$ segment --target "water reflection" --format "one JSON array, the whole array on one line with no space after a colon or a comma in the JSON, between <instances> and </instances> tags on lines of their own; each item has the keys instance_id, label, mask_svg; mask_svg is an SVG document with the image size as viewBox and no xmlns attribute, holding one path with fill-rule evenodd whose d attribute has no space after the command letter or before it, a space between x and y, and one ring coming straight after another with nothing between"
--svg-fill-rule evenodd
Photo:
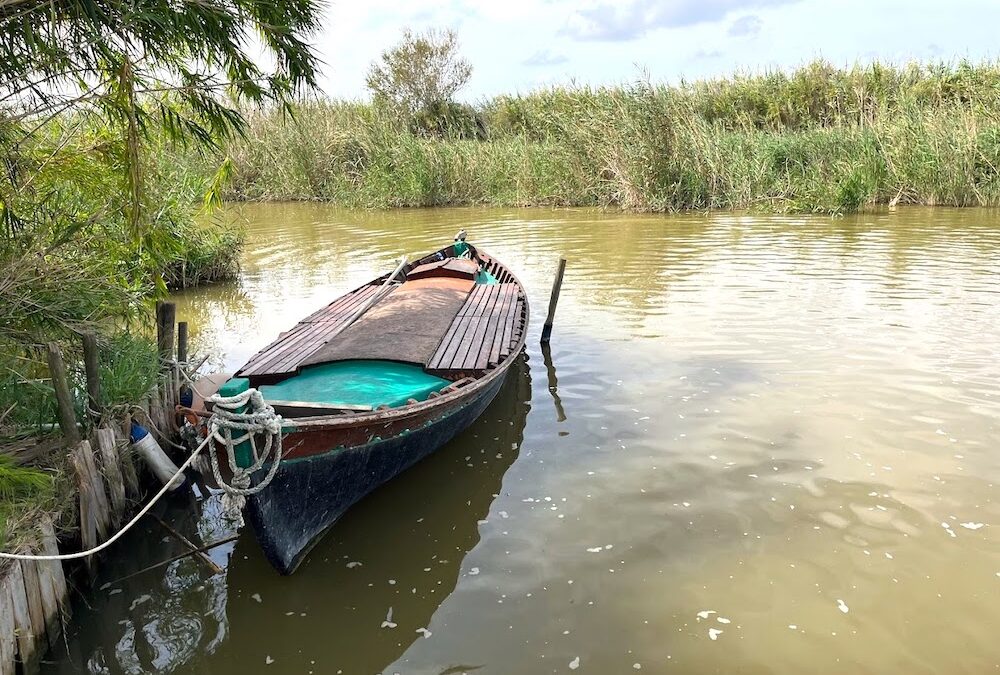
<instances>
[{"instance_id":1,"label":"water reflection","mask_svg":"<svg viewBox=\"0 0 1000 675\"><path fill-rule=\"evenodd\" d=\"M551 346L549 342L543 342L540 347L544 362L547 374L547 383L549 392L552 398L556 413L556 422L564 422L567 418L558 390L558 379L556 369L552 359Z\"/></svg>"},{"instance_id":2,"label":"water reflection","mask_svg":"<svg viewBox=\"0 0 1000 675\"><path fill-rule=\"evenodd\" d=\"M432 635L434 613L464 575L475 575L478 570L461 567L466 553L479 542L478 522L486 515L508 467L518 456L530 402L530 375L523 355L514 365L497 398L480 419L447 446L355 506L314 550L295 576L276 582L275 574L249 535L239 542L227 575L228 597L225 610L234 633L260 635L256 643L230 642L198 667L214 673L246 673L273 661L282 672L378 672L397 658L415 641Z\"/></svg>"}]
</instances>

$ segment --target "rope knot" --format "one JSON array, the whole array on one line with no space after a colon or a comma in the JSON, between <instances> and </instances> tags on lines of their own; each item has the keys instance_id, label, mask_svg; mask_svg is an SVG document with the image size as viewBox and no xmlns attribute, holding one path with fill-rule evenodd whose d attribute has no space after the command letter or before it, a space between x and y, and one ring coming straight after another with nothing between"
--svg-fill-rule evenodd
<instances>
[{"instance_id":1,"label":"rope knot","mask_svg":"<svg viewBox=\"0 0 1000 675\"><path fill-rule=\"evenodd\" d=\"M213 414L208 423L209 436L225 448L232 477L228 484L222 477L217 452L210 452L213 473L217 484L224 492L222 503L224 515L242 524L242 512L247 496L260 492L270 484L277 472L282 456L282 419L264 399L257 389L251 388L241 393L227 398L216 394L206 400L214 405ZM236 458L236 447L248 441L251 452L251 460L248 466L238 466ZM270 466L266 475L256 485L252 485L252 476L269 462ZM257 437L262 434L266 434L262 449L258 448Z\"/></svg>"}]
</instances>

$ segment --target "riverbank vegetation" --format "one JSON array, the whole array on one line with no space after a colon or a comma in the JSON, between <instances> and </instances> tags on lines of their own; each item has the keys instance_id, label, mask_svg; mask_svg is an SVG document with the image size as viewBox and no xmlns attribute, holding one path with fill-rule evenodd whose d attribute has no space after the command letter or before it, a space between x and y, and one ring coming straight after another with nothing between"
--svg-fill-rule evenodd
<instances>
[{"instance_id":1,"label":"riverbank vegetation","mask_svg":"<svg viewBox=\"0 0 1000 675\"><path fill-rule=\"evenodd\" d=\"M235 170L224 197L235 200L327 200L350 206L383 207L474 204L620 207L627 210L738 209L840 213L875 204L1000 205L1000 64L863 65L842 69L818 60L790 73L776 72L670 85L644 82L613 88L557 87L522 95L500 96L469 107L447 99L426 104L411 115L399 116L397 107L379 103L320 101L295 105L294 123L276 111L250 115L246 136L225 147Z\"/></svg>"},{"instance_id":2,"label":"riverbank vegetation","mask_svg":"<svg viewBox=\"0 0 1000 675\"><path fill-rule=\"evenodd\" d=\"M66 506L75 487L61 479L66 457L52 431L56 422L54 392L46 361L46 344L59 344L67 370L78 423L86 433L95 422L86 409L80 334L97 334L102 382L102 422L120 421L149 390L159 371L157 352L150 339L152 302L171 289L234 276L243 234L204 222L204 211L219 203L219 189L230 164L215 158L221 144L240 136L246 128L245 111L265 105L280 107L315 85L317 59L306 39L318 26L320 7L312 0L230 0L220 3L96 3L92 0L20 0L0 6L0 75L0 152L4 165L0 183L0 540L35 510ZM180 174L163 156L172 152L205 157L209 170L194 177ZM247 35L258 36L260 44L248 47ZM269 67L258 64L261 48Z\"/></svg>"}]
</instances>

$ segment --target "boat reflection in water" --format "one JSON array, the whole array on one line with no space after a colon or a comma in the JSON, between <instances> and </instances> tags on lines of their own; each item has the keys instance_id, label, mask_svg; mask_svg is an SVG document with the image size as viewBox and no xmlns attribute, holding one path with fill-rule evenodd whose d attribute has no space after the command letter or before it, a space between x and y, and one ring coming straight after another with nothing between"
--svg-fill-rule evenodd
<instances>
[{"instance_id":1,"label":"boat reflection in water","mask_svg":"<svg viewBox=\"0 0 1000 675\"><path fill-rule=\"evenodd\" d=\"M43 671L52 673L257 672L272 662L276 672L377 672L398 659L430 623L436 610L457 585L462 558L479 542L478 521L485 518L505 473L518 455L530 402L530 374L523 352L511 367L500 393L479 419L448 444L360 502L341 519L292 577L277 576L247 529L237 543L212 551L215 562L226 566L226 573L212 576L201 562L188 558L95 592L88 606L78 601L73 631ZM135 556L103 569L96 586L135 572L176 552L160 543L165 532L153 521L125 543ZM231 534L218 511L219 498L207 499L196 517L187 507L163 516L192 540L211 542Z\"/></svg>"},{"instance_id":2,"label":"boat reflection in water","mask_svg":"<svg viewBox=\"0 0 1000 675\"><path fill-rule=\"evenodd\" d=\"M518 455L530 402L530 378L525 355L519 355L495 401L476 422L443 448L381 488L350 510L310 554L294 577L277 577L249 532L238 543L228 574L227 614L234 640L203 659L202 667L213 673L249 673L272 661L281 672L378 672L397 659L430 623L437 608L456 587L463 558L479 541L478 521L486 517L504 475Z\"/></svg>"}]
</instances>

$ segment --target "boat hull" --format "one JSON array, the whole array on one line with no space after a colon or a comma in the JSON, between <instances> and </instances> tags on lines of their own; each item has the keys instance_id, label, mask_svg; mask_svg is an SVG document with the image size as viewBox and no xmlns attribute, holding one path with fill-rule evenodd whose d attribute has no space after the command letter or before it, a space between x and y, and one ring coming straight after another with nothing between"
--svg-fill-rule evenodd
<instances>
[{"instance_id":1,"label":"boat hull","mask_svg":"<svg viewBox=\"0 0 1000 675\"><path fill-rule=\"evenodd\" d=\"M284 575L292 574L319 539L350 507L379 486L398 475L446 443L477 419L495 398L505 378L504 373L433 420L418 428L383 439L373 439L363 444L341 447L336 435L314 430L290 433L284 441L287 448L298 443L314 446L318 442L330 444L328 451L283 461L271 483L263 491L248 497L246 512L264 554L276 569ZM265 474L266 468L254 477Z\"/></svg>"}]
</instances>

